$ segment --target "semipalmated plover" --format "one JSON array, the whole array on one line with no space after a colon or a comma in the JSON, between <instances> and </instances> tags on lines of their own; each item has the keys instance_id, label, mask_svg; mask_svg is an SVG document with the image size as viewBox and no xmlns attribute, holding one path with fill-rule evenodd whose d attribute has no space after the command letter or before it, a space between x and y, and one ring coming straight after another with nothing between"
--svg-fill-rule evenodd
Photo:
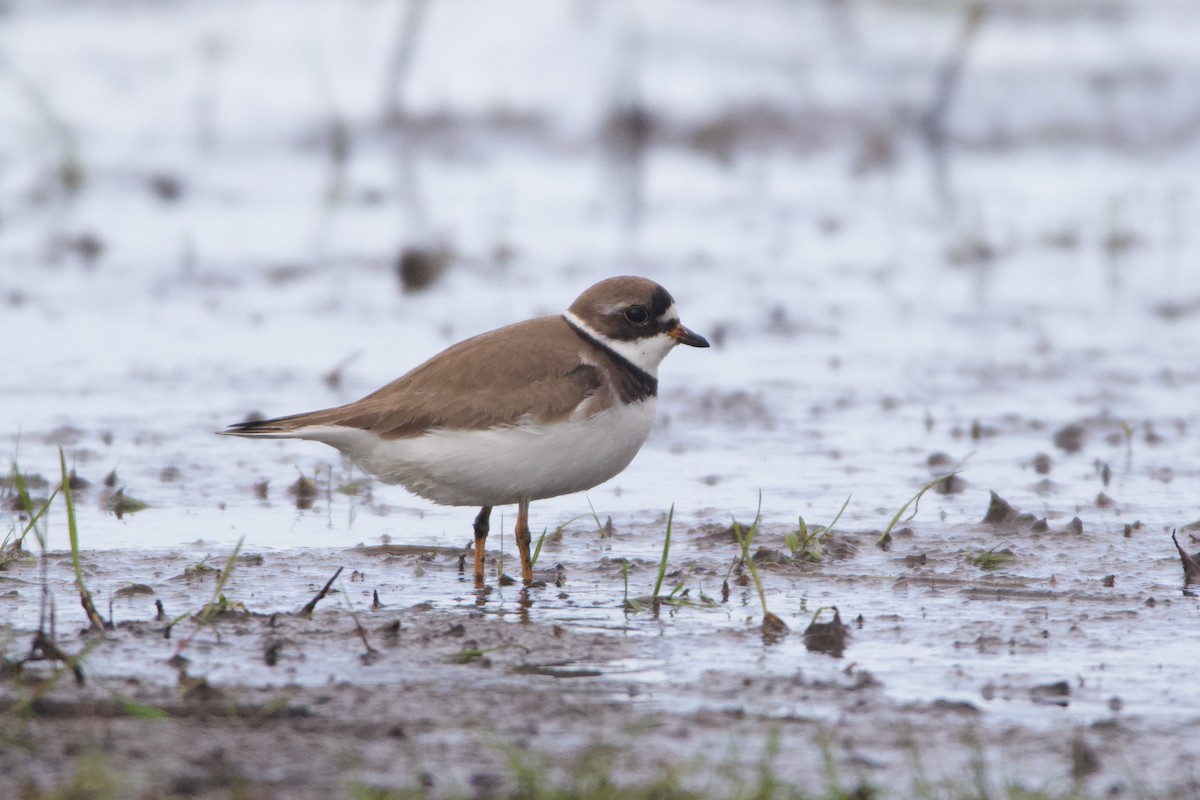
<instances>
[{"instance_id":1,"label":"semipalmated plover","mask_svg":"<svg viewBox=\"0 0 1200 800\"><path fill-rule=\"evenodd\" d=\"M532 583L528 505L532 501L589 489L615 476L631 462L649 434L655 411L658 366L675 344L709 347L706 339L681 325L672 296L660 285L640 277L614 277L596 284L579 296L565 313L517 323L461 341L365 398L336 408L232 425L224 433L237 436L317 440L341 450L370 474L439 504L481 507L474 523L474 573L477 584L483 582L485 545L492 506L518 504L516 537L525 585Z\"/></svg>"}]
</instances>

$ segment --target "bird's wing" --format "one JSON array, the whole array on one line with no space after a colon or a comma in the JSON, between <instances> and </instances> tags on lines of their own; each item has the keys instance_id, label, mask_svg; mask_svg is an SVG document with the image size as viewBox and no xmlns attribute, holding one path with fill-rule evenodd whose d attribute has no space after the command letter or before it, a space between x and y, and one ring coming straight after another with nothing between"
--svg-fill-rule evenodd
<instances>
[{"instance_id":1,"label":"bird's wing","mask_svg":"<svg viewBox=\"0 0 1200 800\"><path fill-rule=\"evenodd\" d=\"M225 433L249 436L289 436L313 426L338 426L364 429L390 440L418 435L430 429L478 430L524 423L549 423L568 418L586 399L597 395L605 383L600 368L583 360L583 345L560 317L545 317L513 325L463 341L360 400L335 408L231 426ZM597 409L608 404L602 397Z\"/></svg>"}]
</instances>

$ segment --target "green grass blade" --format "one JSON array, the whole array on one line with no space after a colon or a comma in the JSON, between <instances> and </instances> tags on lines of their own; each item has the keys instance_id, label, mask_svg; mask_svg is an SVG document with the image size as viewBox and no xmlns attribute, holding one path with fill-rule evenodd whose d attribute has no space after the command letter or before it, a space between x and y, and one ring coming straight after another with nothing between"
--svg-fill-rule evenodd
<instances>
[{"instance_id":1,"label":"green grass blade","mask_svg":"<svg viewBox=\"0 0 1200 800\"><path fill-rule=\"evenodd\" d=\"M20 539L22 541L41 519L45 514L56 497L58 496L60 489L56 488L37 511L33 512L31 508L32 502L26 492L21 498L22 502L26 507L26 512L29 517L29 521L22 531Z\"/></svg>"},{"instance_id":2,"label":"green grass blade","mask_svg":"<svg viewBox=\"0 0 1200 800\"><path fill-rule=\"evenodd\" d=\"M37 524L45 514L61 489L56 488L38 510L34 510L32 498L29 492L26 480L17 463L14 460L12 468L13 480L20 506L29 518L29 522L25 525L17 542L17 546L21 546L25 538L31 530L35 530ZM41 533L34 531L44 552L46 543Z\"/></svg>"},{"instance_id":3,"label":"green grass blade","mask_svg":"<svg viewBox=\"0 0 1200 800\"><path fill-rule=\"evenodd\" d=\"M884 547L891 539L890 534L910 505L916 504L912 515L907 519L912 520L918 511L920 498L928 491L940 483L957 475L956 470L935 478L927 483L898 510L877 542L880 547Z\"/></svg>"},{"instance_id":4,"label":"green grass blade","mask_svg":"<svg viewBox=\"0 0 1200 800\"><path fill-rule=\"evenodd\" d=\"M537 542L534 550L531 556L531 566L536 566L544 543L547 536L548 529L544 529Z\"/></svg>"},{"instance_id":5,"label":"green grass blade","mask_svg":"<svg viewBox=\"0 0 1200 800\"><path fill-rule=\"evenodd\" d=\"M751 543L757 532L757 518L748 532L735 523L734 529L742 550L743 563L750 572L752 580L756 588L764 614L769 614L765 597L765 592L755 563L749 552Z\"/></svg>"},{"instance_id":6,"label":"green grass blade","mask_svg":"<svg viewBox=\"0 0 1200 800\"><path fill-rule=\"evenodd\" d=\"M158 719L170 719L171 713L154 706L141 704L113 693L112 697L114 701L128 717L135 719L149 720Z\"/></svg>"},{"instance_id":7,"label":"green grass blade","mask_svg":"<svg viewBox=\"0 0 1200 800\"><path fill-rule=\"evenodd\" d=\"M548 529L544 529L536 544L535 548L531 556L531 566L536 566L541 551L544 543L548 536L551 535ZM578 514L557 526L553 534L560 535L566 527L578 520L583 519L588 514ZM595 516L593 511L592 517Z\"/></svg>"},{"instance_id":8,"label":"green grass blade","mask_svg":"<svg viewBox=\"0 0 1200 800\"><path fill-rule=\"evenodd\" d=\"M831 533L846 509L853 495L849 495L843 504L836 516L826 528L824 534L827 535Z\"/></svg>"},{"instance_id":9,"label":"green grass blade","mask_svg":"<svg viewBox=\"0 0 1200 800\"><path fill-rule=\"evenodd\" d=\"M85 586L79 555L79 533L72 491L70 485L70 476L68 472L63 449L59 448L61 475L61 484L60 488L66 506L71 557L76 583L80 596L80 600L91 625L98 630L105 630L105 624L95 608L90 593Z\"/></svg>"},{"instance_id":10,"label":"green grass blade","mask_svg":"<svg viewBox=\"0 0 1200 800\"><path fill-rule=\"evenodd\" d=\"M75 574L78 588L83 591L83 581L81 567L79 559L79 539L77 522L71 489L65 459L65 455L61 447L59 448L62 479L61 489L67 511L69 541L73 567Z\"/></svg>"},{"instance_id":11,"label":"green grass blade","mask_svg":"<svg viewBox=\"0 0 1200 800\"><path fill-rule=\"evenodd\" d=\"M601 538L605 538L606 534L605 529L599 518L589 497L585 496L593 519L600 534Z\"/></svg>"},{"instance_id":12,"label":"green grass blade","mask_svg":"<svg viewBox=\"0 0 1200 800\"><path fill-rule=\"evenodd\" d=\"M671 538L673 519L674 504L671 505L669 513L663 551L655 584L652 596L657 598L661 589L666 570Z\"/></svg>"}]
</instances>

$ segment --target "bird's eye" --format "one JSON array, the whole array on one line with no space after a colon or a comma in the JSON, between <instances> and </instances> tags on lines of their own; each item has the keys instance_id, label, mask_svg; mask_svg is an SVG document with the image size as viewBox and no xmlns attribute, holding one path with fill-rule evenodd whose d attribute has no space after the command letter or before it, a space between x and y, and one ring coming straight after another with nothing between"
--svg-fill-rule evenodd
<instances>
[{"instance_id":1,"label":"bird's eye","mask_svg":"<svg viewBox=\"0 0 1200 800\"><path fill-rule=\"evenodd\" d=\"M624 311L624 316L630 322L639 325L645 324L649 320L649 315L646 309L641 306L636 305L628 308Z\"/></svg>"}]
</instances>

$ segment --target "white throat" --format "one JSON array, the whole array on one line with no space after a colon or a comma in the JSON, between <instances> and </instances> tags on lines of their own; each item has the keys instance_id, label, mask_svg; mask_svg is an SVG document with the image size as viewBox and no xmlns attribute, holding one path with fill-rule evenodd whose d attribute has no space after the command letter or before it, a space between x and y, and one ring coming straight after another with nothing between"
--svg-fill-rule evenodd
<instances>
[{"instance_id":1,"label":"white throat","mask_svg":"<svg viewBox=\"0 0 1200 800\"><path fill-rule=\"evenodd\" d=\"M616 340L597 332L568 309L563 315L570 323L653 377L657 377L657 368L667 354L677 343L672 337L665 333L660 333L653 336L634 340Z\"/></svg>"}]
</instances>

